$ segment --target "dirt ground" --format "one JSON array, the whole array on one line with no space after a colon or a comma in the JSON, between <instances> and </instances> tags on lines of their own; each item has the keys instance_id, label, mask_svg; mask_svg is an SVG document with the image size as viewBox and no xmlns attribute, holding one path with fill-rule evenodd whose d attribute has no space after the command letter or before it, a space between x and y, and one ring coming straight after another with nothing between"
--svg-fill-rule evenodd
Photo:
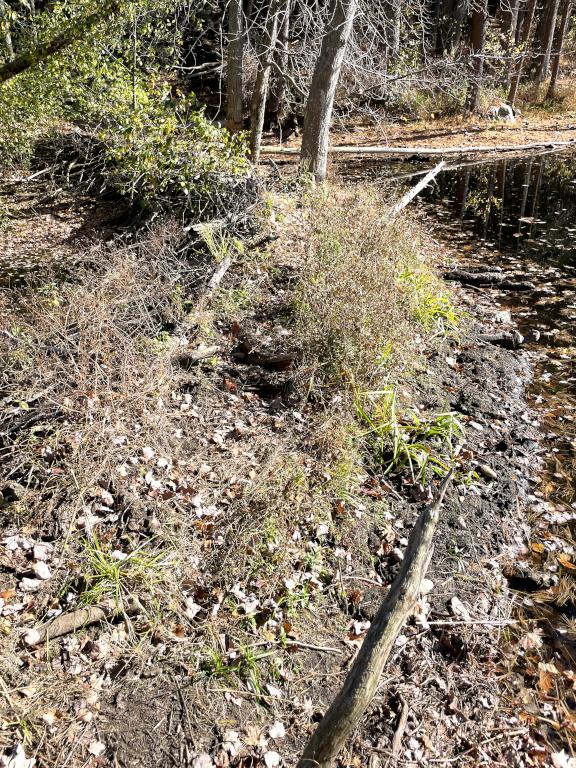
<instances>
[{"instance_id":1,"label":"dirt ground","mask_svg":"<svg viewBox=\"0 0 576 768\"><path fill-rule=\"evenodd\" d=\"M138 440L140 425L109 424L114 442L113 481L101 476L82 491L77 513L60 498L57 504L24 487L17 469L3 480L1 581L3 650L0 672L0 739L6 751L3 766L28 768L30 757L45 768L189 766L195 768L294 765L306 741L345 676L383 594L395 576L411 526L430 496L409 482L365 475L351 498L331 478L333 458L318 434L329 410L333 423L345 418L336 400L328 406L300 397L288 354L296 347L286 309L304 248L297 211L278 200L271 244L256 247L226 274L208 332L202 320L184 334L183 355L208 343L218 351L204 359L173 363L161 390L163 430L177 436L181 449L174 460ZM492 299L461 291L458 300L471 314L459 337L438 344L402 384L407 399L423 412L457 410L467 429L461 457L477 474L449 490L436 537L428 589L399 637L373 703L338 762L343 766L545 766L565 745L561 733L544 734L522 711L536 706L513 668L519 652L515 638L529 636L533 625L516 614L505 568L527 544L522 507L534 484L536 427L524 401L523 384L531 373L524 355L480 341L479 333L501 328ZM150 601L137 616L120 615L32 648L22 638L45 619L69 609L82 562L88 519L119 558L152 542L162 558L176 546L181 557L167 580L150 586ZM12 400L3 399L3 451L12 445L11 429L37 429L36 440L61 429L42 412L41 392L23 417ZM66 465L65 452L35 457L56 484ZM3 328L6 355L18 350L13 329ZM45 517L27 514L33 496L50 510ZM34 219L18 229L19 244L34 237ZM453 257L432 242L430 258L449 261ZM39 563L48 563L51 578L30 578Z\"/></svg>"}]
</instances>

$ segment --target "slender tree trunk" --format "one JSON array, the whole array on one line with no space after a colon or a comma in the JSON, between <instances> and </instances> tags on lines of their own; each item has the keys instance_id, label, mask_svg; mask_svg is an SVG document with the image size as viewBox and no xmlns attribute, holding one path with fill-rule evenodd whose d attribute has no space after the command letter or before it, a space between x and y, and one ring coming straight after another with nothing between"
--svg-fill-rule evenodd
<instances>
[{"instance_id":1,"label":"slender tree trunk","mask_svg":"<svg viewBox=\"0 0 576 768\"><path fill-rule=\"evenodd\" d=\"M252 162L257 163L259 159L270 75L271 68L277 40L279 13L285 0L273 0L269 10L261 43L261 48L258 58L258 71L252 99L251 114L250 149Z\"/></svg>"},{"instance_id":2,"label":"slender tree trunk","mask_svg":"<svg viewBox=\"0 0 576 768\"><path fill-rule=\"evenodd\" d=\"M386 18L385 31L387 46L386 56L389 63L394 63L397 59L399 54L400 48L401 15L400 0L385 0L384 5L384 11Z\"/></svg>"},{"instance_id":3,"label":"slender tree trunk","mask_svg":"<svg viewBox=\"0 0 576 768\"><path fill-rule=\"evenodd\" d=\"M5 0L0 0L0 28L2 28L7 60L10 61L14 58L14 52L11 34L10 20L8 14L10 8Z\"/></svg>"},{"instance_id":4,"label":"slender tree trunk","mask_svg":"<svg viewBox=\"0 0 576 768\"><path fill-rule=\"evenodd\" d=\"M506 41L505 45L508 58L505 74L505 89L509 89L513 70L514 56L514 50L516 43L519 15L519 10L520 0L509 0L510 4L509 8L505 12L505 31Z\"/></svg>"},{"instance_id":5,"label":"slender tree trunk","mask_svg":"<svg viewBox=\"0 0 576 768\"><path fill-rule=\"evenodd\" d=\"M567 33L572 9L572 0L563 0L561 21L556 34L552 59L551 77L546 98L552 100L555 96L555 90L559 72L564 41Z\"/></svg>"},{"instance_id":6,"label":"slender tree trunk","mask_svg":"<svg viewBox=\"0 0 576 768\"><path fill-rule=\"evenodd\" d=\"M243 66L245 37L244 32L243 0L230 0L228 14L227 84L227 127L230 132L235 133L241 131L243 126Z\"/></svg>"},{"instance_id":7,"label":"slender tree trunk","mask_svg":"<svg viewBox=\"0 0 576 768\"><path fill-rule=\"evenodd\" d=\"M335 95L341 69L357 6L357 0L332 0L328 25L322 41L321 51L317 60L306 105L300 162L302 170L312 174L317 181L324 181L326 177L330 125Z\"/></svg>"},{"instance_id":8,"label":"slender tree trunk","mask_svg":"<svg viewBox=\"0 0 576 768\"><path fill-rule=\"evenodd\" d=\"M466 108L468 112L474 112L478 110L482 86L484 65L484 50L486 31L486 25L488 13L488 5L487 0L477 0L472 16L470 41L472 57L472 79L467 97Z\"/></svg>"},{"instance_id":9,"label":"slender tree trunk","mask_svg":"<svg viewBox=\"0 0 576 768\"><path fill-rule=\"evenodd\" d=\"M91 14L75 19L68 24L61 33L41 44L34 49L17 57L0 67L0 83L5 82L32 67L46 60L84 36L91 28L108 17L119 9L121 0L104 0L97 11Z\"/></svg>"},{"instance_id":10,"label":"slender tree trunk","mask_svg":"<svg viewBox=\"0 0 576 768\"><path fill-rule=\"evenodd\" d=\"M457 0L453 17L451 21L448 42L448 51L452 57L456 54L461 42L464 23L468 10L468 0Z\"/></svg>"},{"instance_id":11,"label":"slender tree trunk","mask_svg":"<svg viewBox=\"0 0 576 768\"><path fill-rule=\"evenodd\" d=\"M285 8L279 21L279 27L277 44L277 48L274 55L274 60L276 67L272 73L272 79L270 103L270 111L276 115L280 124L284 113L285 77L283 76L286 72L288 67L288 49L290 29L291 0L286 0Z\"/></svg>"},{"instance_id":12,"label":"slender tree trunk","mask_svg":"<svg viewBox=\"0 0 576 768\"><path fill-rule=\"evenodd\" d=\"M536 0L529 0L529 4L523 18L519 42L521 49L517 59L514 73L511 80L508 100L511 106L514 106L525 63L528 46L536 8Z\"/></svg>"},{"instance_id":13,"label":"slender tree trunk","mask_svg":"<svg viewBox=\"0 0 576 768\"><path fill-rule=\"evenodd\" d=\"M545 6L545 15L544 15L540 41L540 49L535 64L535 82L539 85L544 82L548 74L553 43L555 34L557 17L560 0L548 0Z\"/></svg>"}]
</instances>

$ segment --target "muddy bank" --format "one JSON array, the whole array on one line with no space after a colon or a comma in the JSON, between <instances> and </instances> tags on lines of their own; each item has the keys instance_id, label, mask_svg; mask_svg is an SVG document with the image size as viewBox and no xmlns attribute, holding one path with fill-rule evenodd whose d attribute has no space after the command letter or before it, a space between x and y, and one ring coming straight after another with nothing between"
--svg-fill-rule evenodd
<instances>
[{"instance_id":1,"label":"muddy bank","mask_svg":"<svg viewBox=\"0 0 576 768\"><path fill-rule=\"evenodd\" d=\"M292 298L306 246L298 207L277 208L280 222L269 250L235 259L210 309L184 325L175 271L165 272L166 255L170 232L159 233L145 248L147 271L143 274L134 250L124 252L78 293L44 306L53 315L36 321L34 350L43 383L17 396L3 382L3 457L25 447L25 459L11 462L10 480L15 498L6 493L2 506L2 676L8 692L2 706L4 745L22 744L45 765L57 764L62 753L74 767L96 758L101 766L160 766L169 761L194 767L292 764L341 683L383 594L394 578L415 518L430 496L407 472L392 478L367 470L353 451L348 462L350 403L338 393L310 392L310 371L292 367L297 353ZM430 344L398 384L406 403L423 414L456 411L466 428L457 483L448 495L437 536L427 591L397 642L376 697L340 764L377 766L386 763L394 747L399 764L522 764L521 754L546 752L510 703L500 681L510 668L504 639L516 624L504 571L509 552L523 543L521 507L529 490L529 461L535 435L522 393L528 370L524 355L479 341L479 335L501 328L489 304L481 319L474 294L463 292L459 300L471 309L458 338ZM136 615L117 615L41 646L29 648L22 637L31 627L115 589L116 578L123 593L136 593L144 610ZM13 332L1 340L16 372L31 353L29 330L21 339ZM203 345L218 350L208 358L182 359ZM169 337L167 327L187 330Z\"/></svg>"}]
</instances>

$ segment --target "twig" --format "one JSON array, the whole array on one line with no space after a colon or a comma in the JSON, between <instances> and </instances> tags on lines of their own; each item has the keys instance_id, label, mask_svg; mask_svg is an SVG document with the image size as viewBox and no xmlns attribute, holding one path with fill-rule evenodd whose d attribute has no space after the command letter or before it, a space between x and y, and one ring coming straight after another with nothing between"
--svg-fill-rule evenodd
<instances>
[{"instance_id":1,"label":"twig","mask_svg":"<svg viewBox=\"0 0 576 768\"><path fill-rule=\"evenodd\" d=\"M392 756L397 757L401 747L402 740L407 723L409 711L409 707L406 701L400 696L399 698L402 704L402 708L397 728L392 741Z\"/></svg>"},{"instance_id":2,"label":"twig","mask_svg":"<svg viewBox=\"0 0 576 768\"><path fill-rule=\"evenodd\" d=\"M433 758L429 759L429 762L434 763L451 763L459 761L464 756L472 752L485 745L503 738L507 738L518 735L526 735L530 729L524 728L500 733L481 742L475 745L453 757L449 758Z\"/></svg>"}]
</instances>

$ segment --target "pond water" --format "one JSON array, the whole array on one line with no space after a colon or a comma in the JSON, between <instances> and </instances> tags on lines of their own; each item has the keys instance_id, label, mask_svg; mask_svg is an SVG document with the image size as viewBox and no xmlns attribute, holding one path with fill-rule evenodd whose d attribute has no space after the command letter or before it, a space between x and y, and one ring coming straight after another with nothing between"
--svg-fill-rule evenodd
<instances>
[{"instance_id":1,"label":"pond water","mask_svg":"<svg viewBox=\"0 0 576 768\"><path fill-rule=\"evenodd\" d=\"M535 291L498 294L499 304L509 310L535 361L535 376L529 387L529 395L539 414L544 431L547 465L540 493L550 502L549 509L563 512L562 521L576 515L576 154L549 153L534 157L480 164L442 173L435 186L425 192L424 203L453 241L460 245L465 264L486 269L498 267L536 285Z\"/></svg>"}]
</instances>

